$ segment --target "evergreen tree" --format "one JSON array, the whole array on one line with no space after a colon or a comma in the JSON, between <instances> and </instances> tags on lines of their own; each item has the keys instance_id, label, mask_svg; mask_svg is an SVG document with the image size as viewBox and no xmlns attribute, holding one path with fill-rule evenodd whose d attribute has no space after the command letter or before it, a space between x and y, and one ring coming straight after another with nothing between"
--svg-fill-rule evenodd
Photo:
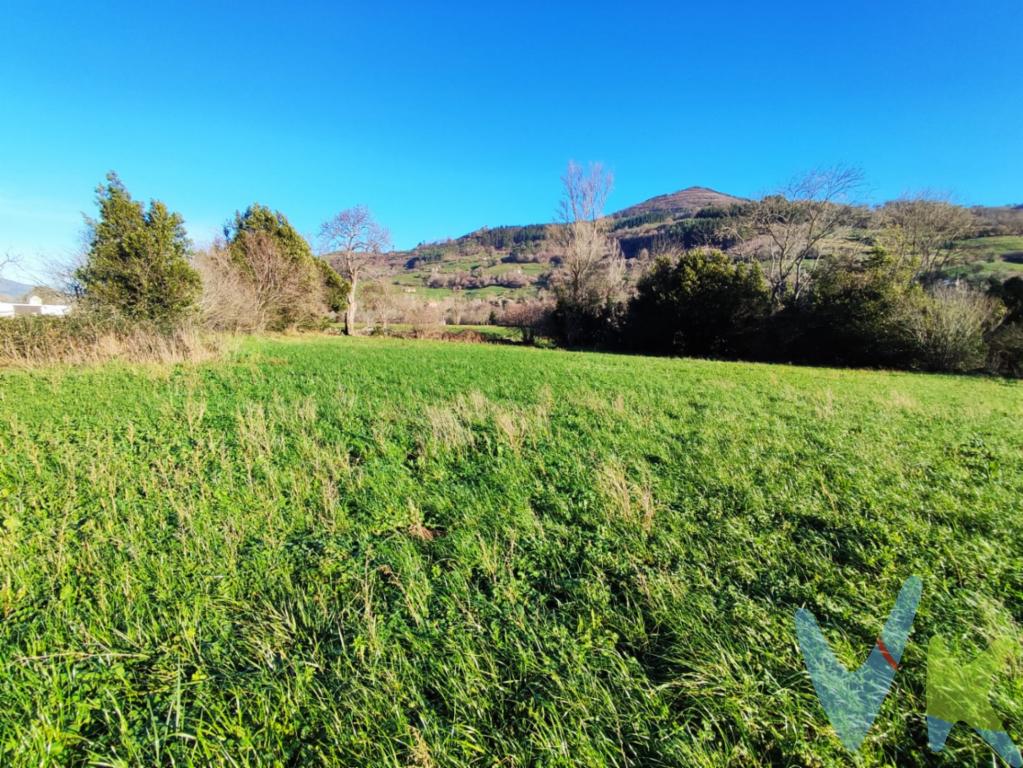
<instances>
[{"instance_id":1,"label":"evergreen tree","mask_svg":"<svg viewBox=\"0 0 1023 768\"><path fill-rule=\"evenodd\" d=\"M88 220L90 239L86 263L75 272L79 292L88 303L135 320L146 320L166 324L180 320L193 306L200 288L200 276L189 264L190 245L179 214L170 212L162 202L151 200L148 210L132 198L116 174L112 172L107 175L107 183L97 188L98 220Z\"/></svg>"},{"instance_id":2,"label":"evergreen tree","mask_svg":"<svg viewBox=\"0 0 1023 768\"><path fill-rule=\"evenodd\" d=\"M243 212L236 212L233 222L223 229L233 256L240 261L244 261L244 239L247 234L263 234L269 236L278 254L283 258L296 264L309 264L313 258L311 248L307 242L290 223L284 214L254 202Z\"/></svg>"},{"instance_id":3,"label":"evergreen tree","mask_svg":"<svg viewBox=\"0 0 1023 768\"><path fill-rule=\"evenodd\" d=\"M297 325L307 325L321 320L327 311L338 313L345 309L349 293L348 283L326 262L314 256L308 243L294 228L283 213L254 203L243 212L237 212L232 222L224 228L230 257L254 289L258 303L266 317L267 327L277 330Z\"/></svg>"}]
</instances>

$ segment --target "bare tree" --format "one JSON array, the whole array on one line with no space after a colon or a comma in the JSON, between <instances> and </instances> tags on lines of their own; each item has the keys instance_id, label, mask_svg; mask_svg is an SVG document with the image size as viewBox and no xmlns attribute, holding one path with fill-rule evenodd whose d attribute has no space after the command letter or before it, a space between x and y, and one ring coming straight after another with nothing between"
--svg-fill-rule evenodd
<instances>
[{"instance_id":1,"label":"bare tree","mask_svg":"<svg viewBox=\"0 0 1023 768\"><path fill-rule=\"evenodd\" d=\"M609 235L607 224L603 217L603 210L613 183L613 176L600 163L591 163L586 169L574 162L570 162L562 178L563 194L559 209L560 226L554 231L561 253L561 262L554 276L553 283L562 309L569 315L581 317L596 312L610 301L621 298L624 286L624 259L617 239ZM571 338L574 334L574 328L566 328L566 334Z\"/></svg>"},{"instance_id":2,"label":"bare tree","mask_svg":"<svg viewBox=\"0 0 1023 768\"><path fill-rule=\"evenodd\" d=\"M272 235L261 230L239 232L236 249L231 250L222 242L216 242L209 248L196 254L195 265L202 278L203 290L198 304L205 323L212 328L237 331L279 330L323 316L327 310L321 282L312 263L290 259L283 255Z\"/></svg>"},{"instance_id":3,"label":"bare tree","mask_svg":"<svg viewBox=\"0 0 1023 768\"><path fill-rule=\"evenodd\" d=\"M960 242L974 234L977 227L976 217L967 209L927 193L886 203L878 212L881 233L878 239L881 245L893 255L899 265L911 267L915 279L934 274L961 256Z\"/></svg>"},{"instance_id":4,"label":"bare tree","mask_svg":"<svg viewBox=\"0 0 1023 768\"><path fill-rule=\"evenodd\" d=\"M349 295L345 318L344 334L350 335L354 332L357 304L357 293L359 281L373 262L375 257L390 246L390 233L377 222L366 206L359 205L342 211L323 223L320 230L321 247L331 264L349 282Z\"/></svg>"},{"instance_id":5,"label":"bare tree","mask_svg":"<svg viewBox=\"0 0 1023 768\"><path fill-rule=\"evenodd\" d=\"M603 210L613 185L613 175L599 163L590 163L586 169L574 161L570 161L562 178L563 196L559 206L560 220L564 223L597 222L603 215Z\"/></svg>"},{"instance_id":6,"label":"bare tree","mask_svg":"<svg viewBox=\"0 0 1023 768\"><path fill-rule=\"evenodd\" d=\"M836 235L847 223L850 213L848 197L863 184L860 170L839 166L813 171L795 180L778 193L766 197L750 206L746 219L747 231L755 237L750 244L755 256L766 263L766 275L773 303L778 306L788 298L796 300L800 298L821 260L824 241Z\"/></svg>"},{"instance_id":7,"label":"bare tree","mask_svg":"<svg viewBox=\"0 0 1023 768\"><path fill-rule=\"evenodd\" d=\"M519 328L522 334L523 343L530 344L535 343L536 337L543 334L550 322L551 313L553 308L549 301L539 298L532 298L507 304L497 319L499 325Z\"/></svg>"}]
</instances>

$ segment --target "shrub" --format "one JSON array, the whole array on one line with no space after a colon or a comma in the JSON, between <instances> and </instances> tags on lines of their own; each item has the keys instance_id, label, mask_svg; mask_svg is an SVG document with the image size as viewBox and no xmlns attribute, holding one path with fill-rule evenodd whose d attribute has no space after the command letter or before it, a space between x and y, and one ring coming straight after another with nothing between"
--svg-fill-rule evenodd
<instances>
[{"instance_id":1,"label":"shrub","mask_svg":"<svg viewBox=\"0 0 1023 768\"><path fill-rule=\"evenodd\" d=\"M190 247L180 215L169 211L163 203L152 200L147 211L141 203L133 200L116 174L112 172L107 176L107 183L97 188L97 201L100 211L98 220L89 221L89 247L86 263L74 273L77 290L88 304L103 311L114 312L131 319L170 325L180 321L193 306L199 292L199 276L188 262Z\"/></svg>"},{"instance_id":2,"label":"shrub","mask_svg":"<svg viewBox=\"0 0 1023 768\"><path fill-rule=\"evenodd\" d=\"M259 310L259 297L254 282L229 253L222 243L216 243L207 250L199 252L195 258L195 265L202 278L202 292L199 303L200 314L204 324L211 329L238 332L251 332L261 330L265 324L265 318Z\"/></svg>"},{"instance_id":3,"label":"shrub","mask_svg":"<svg viewBox=\"0 0 1023 768\"><path fill-rule=\"evenodd\" d=\"M965 286L954 285L939 287L925 294L908 308L904 321L916 365L924 369L934 371L961 372L978 370L985 364L987 353L985 335L994 325L997 315L997 306L988 296Z\"/></svg>"},{"instance_id":4,"label":"shrub","mask_svg":"<svg viewBox=\"0 0 1023 768\"><path fill-rule=\"evenodd\" d=\"M1023 277L1015 277L995 286L990 293L993 298L1002 301L1005 311L1001 324L989 334L988 366L991 371L1009 376L1023 377Z\"/></svg>"},{"instance_id":5,"label":"shrub","mask_svg":"<svg viewBox=\"0 0 1023 768\"><path fill-rule=\"evenodd\" d=\"M331 312L338 314L344 311L347 305L349 293L349 284L339 273L324 260L314 257L313 261L317 270L324 301Z\"/></svg>"},{"instance_id":6,"label":"shrub","mask_svg":"<svg viewBox=\"0 0 1023 768\"><path fill-rule=\"evenodd\" d=\"M912 345L908 337L905 319L909 313L908 307L922 298L922 289L912 282L911 274L879 248L866 260L842 259L831 260L817 275L805 300L788 306L772 320L776 348L786 359L817 363L863 366L908 366L912 359Z\"/></svg>"},{"instance_id":7,"label":"shrub","mask_svg":"<svg viewBox=\"0 0 1023 768\"><path fill-rule=\"evenodd\" d=\"M766 317L769 307L769 293L758 266L734 262L721 251L703 249L658 257L648 274L640 279L636 295L629 305L625 335L631 346L650 352L705 356L733 356L741 353L753 328Z\"/></svg>"},{"instance_id":8,"label":"shrub","mask_svg":"<svg viewBox=\"0 0 1023 768\"><path fill-rule=\"evenodd\" d=\"M1015 322L1000 327L992 334L989 340L988 359L988 369L993 372L1008 376L1019 378L1023 377L1023 322Z\"/></svg>"},{"instance_id":9,"label":"shrub","mask_svg":"<svg viewBox=\"0 0 1023 768\"><path fill-rule=\"evenodd\" d=\"M995 298L1001 301L1004 305L1006 310L1005 323L1023 322L1023 277L1017 277L1011 278L1000 284L996 285L990 293Z\"/></svg>"},{"instance_id":10,"label":"shrub","mask_svg":"<svg viewBox=\"0 0 1023 768\"><path fill-rule=\"evenodd\" d=\"M527 300L508 304L497 318L497 324L504 326L519 328L522 333L523 341L528 344L533 344L538 336L549 335L552 329L552 305L548 302L537 299Z\"/></svg>"}]
</instances>

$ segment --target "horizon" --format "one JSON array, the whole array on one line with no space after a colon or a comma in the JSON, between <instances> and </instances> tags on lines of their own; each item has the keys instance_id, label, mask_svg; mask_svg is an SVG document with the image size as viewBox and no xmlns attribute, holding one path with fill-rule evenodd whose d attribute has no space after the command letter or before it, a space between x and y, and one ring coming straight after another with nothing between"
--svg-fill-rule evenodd
<instances>
[{"instance_id":1,"label":"horizon","mask_svg":"<svg viewBox=\"0 0 1023 768\"><path fill-rule=\"evenodd\" d=\"M0 62L11 118L0 129L0 252L22 257L21 267L2 276L42 278L45 263L70 258L104 173L116 170L136 200L159 199L184 216L190 237L199 245L213 237L233 213L256 201L280 210L308 237L336 210L363 202L392 233L396 250L461 236L480 228L553 221L561 175L568 160L603 162L616 175L608 212L695 185L746 198L759 198L807 169L843 163L863 169L867 185L858 201L874 204L922 189L940 190L966 206L1023 204L1018 178L1023 178L1023 91L1011 57L1023 16L1019 3L997 2L964 11L950 3L893 9L879 2L854 10L793 3L785 13L733 3L719 9L648 6L642 16L625 14L609 4L544 9L538 4L430 9L400 4L348 10L320 4L290 16L259 7L246 17L188 2L167 19L156 10L109 3L97 8L16 7L9 24L10 44Z\"/></svg>"}]
</instances>

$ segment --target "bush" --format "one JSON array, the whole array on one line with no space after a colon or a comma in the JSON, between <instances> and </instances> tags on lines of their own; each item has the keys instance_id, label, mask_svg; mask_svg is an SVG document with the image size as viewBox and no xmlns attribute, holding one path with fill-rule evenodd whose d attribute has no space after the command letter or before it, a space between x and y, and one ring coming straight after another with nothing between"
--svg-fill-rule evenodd
<instances>
[{"instance_id":1,"label":"bush","mask_svg":"<svg viewBox=\"0 0 1023 768\"><path fill-rule=\"evenodd\" d=\"M1015 377L1023 377L1023 277L1013 277L1003 283L995 285L989 293L992 298L1001 302L1004 307L1004 315L1000 324L988 336L988 367L992 372Z\"/></svg>"},{"instance_id":2,"label":"bush","mask_svg":"<svg viewBox=\"0 0 1023 768\"><path fill-rule=\"evenodd\" d=\"M552 331L552 305L548 302L538 299L531 299L508 304L496 319L499 326L516 327L521 330L524 344L534 344L538 336L550 335Z\"/></svg>"},{"instance_id":3,"label":"bush","mask_svg":"<svg viewBox=\"0 0 1023 768\"><path fill-rule=\"evenodd\" d=\"M322 259L314 257L313 262L316 268L324 301L329 311L336 314L343 312L347 305L349 293L349 284L332 266Z\"/></svg>"},{"instance_id":4,"label":"bush","mask_svg":"<svg viewBox=\"0 0 1023 768\"><path fill-rule=\"evenodd\" d=\"M701 249L657 258L649 273L640 279L636 295L630 303L626 323L626 339L630 346L645 351L666 354L727 357L739 355L746 349L751 332L766 318L769 308L769 292L757 265L735 263L721 251Z\"/></svg>"},{"instance_id":5,"label":"bush","mask_svg":"<svg viewBox=\"0 0 1023 768\"><path fill-rule=\"evenodd\" d=\"M994 373L1019 378L1023 377L1023 322L1016 322L999 327L991 336L989 340L988 359L988 369Z\"/></svg>"},{"instance_id":6,"label":"bush","mask_svg":"<svg viewBox=\"0 0 1023 768\"><path fill-rule=\"evenodd\" d=\"M1023 322L1023 277L1016 276L1009 279L1002 283L995 286L990 292L991 296L1004 304L1006 312L1004 322L1008 324Z\"/></svg>"},{"instance_id":7,"label":"bush","mask_svg":"<svg viewBox=\"0 0 1023 768\"><path fill-rule=\"evenodd\" d=\"M931 371L961 372L974 371L983 367L988 356L985 334L994 326L997 316L997 306L990 298L979 292L964 286L940 286L912 304L904 319L916 366Z\"/></svg>"},{"instance_id":8,"label":"bush","mask_svg":"<svg viewBox=\"0 0 1023 768\"><path fill-rule=\"evenodd\" d=\"M254 203L243 213L237 213L233 225L225 229L228 242L215 245L196 260L203 275L204 291L201 304L204 319L211 327L232 330L281 330L297 326L313 326L329 314L342 311L347 304L348 284L326 263L314 257L308 244L281 213Z\"/></svg>"},{"instance_id":9,"label":"bush","mask_svg":"<svg viewBox=\"0 0 1023 768\"><path fill-rule=\"evenodd\" d=\"M911 304L922 299L922 289L912 282L912 276L883 251L877 250L863 262L850 259L828 261L818 273L805 299L787 307L772 319L771 328L773 333L775 357L814 363L860 366L906 366L911 364L913 355L905 321Z\"/></svg>"},{"instance_id":10,"label":"bush","mask_svg":"<svg viewBox=\"0 0 1023 768\"><path fill-rule=\"evenodd\" d=\"M261 330L265 324L265 318L259 310L259 297L254 282L241 268L221 242L196 255L194 263L202 278L202 292L199 303L200 317L207 328L237 332L251 332Z\"/></svg>"}]
</instances>

